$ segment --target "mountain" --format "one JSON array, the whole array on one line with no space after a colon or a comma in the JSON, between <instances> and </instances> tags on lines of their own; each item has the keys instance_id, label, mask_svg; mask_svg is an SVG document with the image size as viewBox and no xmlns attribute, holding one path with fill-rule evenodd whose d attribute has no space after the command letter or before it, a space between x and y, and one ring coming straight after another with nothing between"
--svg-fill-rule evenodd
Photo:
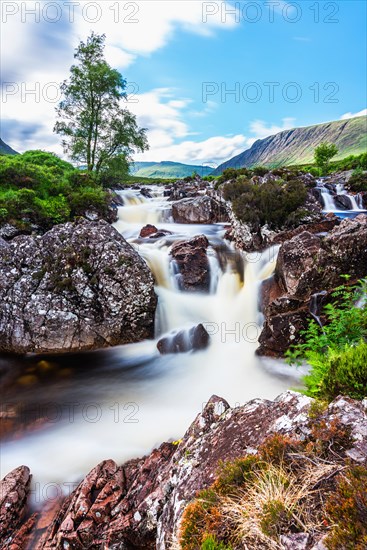
<instances>
[{"instance_id":1,"label":"mountain","mask_svg":"<svg viewBox=\"0 0 367 550\"><path fill-rule=\"evenodd\" d=\"M165 161L160 162L135 162L133 166L130 170L131 175L135 177L160 178L183 178L187 176L190 176L195 172L203 177L212 173L213 169L212 167L200 165L189 165L175 162Z\"/></svg>"},{"instance_id":2,"label":"mountain","mask_svg":"<svg viewBox=\"0 0 367 550\"><path fill-rule=\"evenodd\" d=\"M14 150L8 145L0 138L0 155L6 155L4 154L13 155L20 154Z\"/></svg>"},{"instance_id":3,"label":"mountain","mask_svg":"<svg viewBox=\"0 0 367 550\"><path fill-rule=\"evenodd\" d=\"M322 141L336 144L339 151L337 156L332 160L337 160L353 154L357 155L367 151L367 116L363 116L350 119L325 123L317 125L286 130L272 136L256 141L251 148L243 152L220 165L212 174L219 175L226 168L252 167L258 165L272 167L311 163L313 162L314 150Z\"/></svg>"}]
</instances>

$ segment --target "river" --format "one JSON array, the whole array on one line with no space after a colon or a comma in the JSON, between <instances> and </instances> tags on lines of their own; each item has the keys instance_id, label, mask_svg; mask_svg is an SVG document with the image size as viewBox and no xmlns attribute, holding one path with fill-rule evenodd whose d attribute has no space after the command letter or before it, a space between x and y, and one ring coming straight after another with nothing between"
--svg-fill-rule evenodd
<instances>
[{"instance_id":1,"label":"river","mask_svg":"<svg viewBox=\"0 0 367 550\"><path fill-rule=\"evenodd\" d=\"M19 383L7 399L10 403L22 403L27 414L47 411L49 421L37 430L30 430L27 435L21 434L17 439L3 442L1 448L1 475L22 464L29 466L33 474L33 501L37 505L59 490L66 493L100 460L111 458L120 464L129 458L142 456L165 440L175 440L181 437L212 394L222 396L233 406L255 398L274 398L288 388L299 385L300 372L278 360L260 358L255 355L262 320L258 305L260 282L273 274L278 248L247 256L231 247L224 239L225 228L223 224L207 225L181 225L172 223L170 205L163 193L163 187L150 187L152 198L146 198L137 190L119 191L125 203L119 210L119 220L114 226L138 251L150 267L155 277L158 302L155 339L93 353L47 357L43 365L53 371L38 384ZM179 287L177 270L169 255L172 243L198 234L205 234L210 242L209 253L211 272L210 293L183 293ZM194 326L202 322L211 336L210 347L201 351L160 356L155 345L162 335ZM139 238L140 229L149 222L173 233L157 240ZM30 371L45 358L29 357L23 361Z\"/></svg>"}]
</instances>

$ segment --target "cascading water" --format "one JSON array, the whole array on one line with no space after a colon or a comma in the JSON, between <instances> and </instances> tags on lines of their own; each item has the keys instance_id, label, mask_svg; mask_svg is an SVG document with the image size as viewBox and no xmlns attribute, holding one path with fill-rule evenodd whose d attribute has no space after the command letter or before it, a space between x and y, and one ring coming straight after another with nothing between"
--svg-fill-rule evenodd
<instances>
[{"instance_id":1,"label":"cascading water","mask_svg":"<svg viewBox=\"0 0 367 550\"><path fill-rule=\"evenodd\" d=\"M361 194L354 195L348 194L345 189L344 184L340 183L336 184L329 184L329 188L325 186L325 182L323 179L319 179L316 186L320 191L324 207L324 212L332 212L343 217L350 217L359 213L367 211L363 207L363 199ZM346 204L349 204L351 208L346 207L342 210L341 206L340 197L346 197Z\"/></svg>"},{"instance_id":2,"label":"cascading water","mask_svg":"<svg viewBox=\"0 0 367 550\"><path fill-rule=\"evenodd\" d=\"M62 415L38 432L2 444L1 475L23 463L31 468L38 490L35 494L35 504L45 499L47 483L57 483L67 491L70 483L77 481L102 459L112 458L119 463L144 454L164 440L181 437L195 416L212 394L218 394L234 405L255 398L272 398L299 381L300 372L274 360L262 360L255 355L259 333L258 291L261 281L273 274L278 246L259 254L241 255L224 241L224 225L183 225L171 223L170 205L159 187L151 189L153 199L144 198L136 191L120 191L125 205L119 209L119 221L114 225L138 251L152 269L156 282L156 291L159 300L156 315L156 336L154 340L118 347L93 354L79 354L68 366L72 378L54 382L46 388L37 386L16 395L29 405L47 402L53 404L62 403ZM174 242L196 234L205 234L210 242L211 285L209 294L181 292L176 282L177 270L170 260L169 251ZM210 345L206 350L178 354L160 355L155 344L161 336L192 327L203 323L210 336ZM142 239L138 236L143 225L153 222L172 233L157 239Z\"/></svg>"}]
</instances>

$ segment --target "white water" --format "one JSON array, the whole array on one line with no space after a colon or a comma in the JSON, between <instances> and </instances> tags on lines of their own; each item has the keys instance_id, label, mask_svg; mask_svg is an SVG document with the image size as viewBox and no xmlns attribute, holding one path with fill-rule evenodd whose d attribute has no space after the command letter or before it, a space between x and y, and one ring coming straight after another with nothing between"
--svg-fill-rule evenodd
<instances>
[{"instance_id":1,"label":"white water","mask_svg":"<svg viewBox=\"0 0 367 550\"><path fill-rule=\"evenodd\" d=\"M359 194L356 195L348 194L344 187L344 185L340 183L335 185L335 193L333 194L329 189L325 187L323 179L319 179L317 182L317 187L320 189L322 198L324 203L324 212L333 212L337 213L350 212L364 212L362 196ZM344 195L348 197L351 203L352 208L349 211L348 209L342 210L337 205L335 201L335 196L339 195Z\"/></svg>"},{"instance_id":2,"label":"white water","mask_svg":"<svg viewBox=\"0 0 367 550\"><path fill-rule=\"evenodd\" d=\"M262 360L255 355L259 332L258 292L261 281L272 275L279 247L245 257L243 273L238 271L238 253L226 245L223 240L224 229L222 225L201 226L172 224L170 220L170 206L157 188L155 199L145 199L136 192L121 192L126 205L119 210L119 220L115 225L136 248L152 269L157 284L156 290L159 300L156 317L156 339L120 347L104 352L102 366L91 371L86 378L74 380L48 388L46 400L57 400L67 406L69 414L42 431L2 445L1 452L1 475L22 464L29 465L34 476L36 502L45 498L47 483L58 483L64 490L68 487L65 483L77 481L102 459L111 458L120 463L130 458L141 456L166 439L180 439L211 394L217 394L229 401L230 405L242 404L253 398L273 398L291 386L297 385L300 372L285 365L282 361ZM211 293L206 294L180 292L177 287L173 265L169 258L169 248L174 241L205 232L210 242L210 264L212 271ZM163 334L196 325L203 322L212 338L209 348L201 352L160 356L156 348L157 339ZM140 230L145 223L154 223L175 233L157 241L137 238ZM220 245L227 260L223 271L215 250ZM36 401L45 389L31 389L27 399ZM77 402L73 415L71 404Z\"/></svg>"}]
</instances>

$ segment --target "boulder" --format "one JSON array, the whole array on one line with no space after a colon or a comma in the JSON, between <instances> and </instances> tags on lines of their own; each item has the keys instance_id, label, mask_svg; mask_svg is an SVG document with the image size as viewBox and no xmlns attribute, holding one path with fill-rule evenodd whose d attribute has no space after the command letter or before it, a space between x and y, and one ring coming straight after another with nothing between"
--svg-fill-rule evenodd
<instances>
[{"instance_id":1,"label":"boulder","mask_svg":"<svg viewBox=\"0 0 367 550\"><path fill-rule=\"evenodd\" d=\"M186 224L190 223L197 224L211 224L219 222L226 222L229 220L227 211L225 204L211 197L206 195L202 196L190 198L185 198L172 204L172 214L174 222Z\"/></svg>"},{"instance_id":2,"label":"boulder","mask_svg":"<svg viewBox=\"0 0 367 550\"><path fill-rule=\"evenodd\" d=\"M156 239L173 234L169 231L160 229L162 230L157 229L154 225L148 224L142 228L139 235L140 238L145 238Z\"/></svg>"},{"instance_id":3,"label":"boulder","mask_svg":"<svg viewBox=\"0 0 367 550\"><path fill-rule=\"evenodd\" d=\"M336 205L336 207L342 210L353 210L353 207L352 202L349 196L340 194L336 194L334 197L334 201Z\"/></svg>"},{"instance_id":4,"label":"boulder","mask_svg":"<svg viewBox=\"0 0 367 550\"><path fill-rule=\"evenodd\" d=\"M199 235L187 241L181 241L176 243L172 246L170 254L175 262L179 273L178 278L180 288L185 291L208 291L210 286L210 267L206 251L209 245L208 240L205 235Z\"/></svg>"},{"instance_id":5,"label":"boulder","mask_svg":"<svg viewBox=\"0 0 367 550\"><path fill-rule=\"evenodd\" d=\"M154 225L148 224L141 229L139 236L141 238L145 238L149 237L157 232L158 230Z\"/></svg>"},{"instance_id":6,"label":"boulder","mask_svg":"<svg viewBox=\"0 0 367 550\"><path fill-rule=\"evenodd\" d=\"M191 351L195 351L207 348L210 338L208 333L202 324L200 324L188 330L183 330L176 333L171 336L167 336L159 340L157 344L157 348L161 354L180 353Z\"/></svg>"},{"instance_id":7,"label":"boulder","mask_svg":"<svg viewBox=\"0 0 367 550\"><path fill-rule=\"evenodd\" d=\"M3 549L12 531L18 527L22 520L26 512L27 500L30 488L31 477L29 468L25 466L20 466L8 474L0 483L0 545Z\"/></svg>"},{"instance_id":8,"label":"boulder","mask_svg":"<svg viewBox=\"0 0 367 550\"><path fill-rule=\"evenodd\" d=\"M161 550L178 547L180 520L187 504L194 499L198 491L210 487L216 478L220 463L256 453L269 436L276 434L286 435L295 440L312 440L312 426L315 421L308 416L313 399L288 390L273 401L255 399L242 406L231 408L225 400L213 395L179 442L164 443L145 457L130 461L119 467L113 460L103 461L91 471L61 506L58 513L51 521L41 539L33 540L32 548L36 550L58 548L78 549L95 548L150 550ZM339 396L322 414L322 423L330 432L330 437L335 437L335 426L339 425L351 435L338 456L331 451L328 457L328 464L334 466L336 472L341 470L348 460L361 465L366 464L367 430L367 414L363 403ZM304 533L293 534L287 533L282 539L286 548L304 548L307 537ZM328 529L320 524L320 530L309 535L314 549L323 547L318 544ZM16 518L14 524L8 526L8 532L15 541L24 526L19 527ZM40 518L35 518L39 525Z\"/></svg>"},{"instance_id":9,"label":"boulder","mask_svg":"<svg viewBox=\"0 0 367 550\"><path fill-rule=\"evenodd\" d=\"M34 352L57 352L89 350L133 342L153 336L156 302L153 277L147 265L137 253L114 228L104 221L92 222L82 220L76 223L69 223L56 226L42 236L18 236L0 248L0 350L19 353Z\"/></svg>"},{"instance_id":10,"label":"boulder","mask_svg":"<svg viewBox=\"0 0 367 550\"><path fill-rule=\"evenodd\" d=\"M300 331L306 328L311 317L313 305L314 295L323 292L325 304L329 300L334 289L345 282L341 275L349 274L352 282L365 277L367 273L367 216L361 214L352 219L345 219L324 237L305 232L297 235L282 245L279 252L274 277L264 282L261 293L262 299L261 308L265 316L265 323L259 339L260 347L257 353L268 355L282 355L291 345L299 341Z\"/></svg>"}]
</instances>

